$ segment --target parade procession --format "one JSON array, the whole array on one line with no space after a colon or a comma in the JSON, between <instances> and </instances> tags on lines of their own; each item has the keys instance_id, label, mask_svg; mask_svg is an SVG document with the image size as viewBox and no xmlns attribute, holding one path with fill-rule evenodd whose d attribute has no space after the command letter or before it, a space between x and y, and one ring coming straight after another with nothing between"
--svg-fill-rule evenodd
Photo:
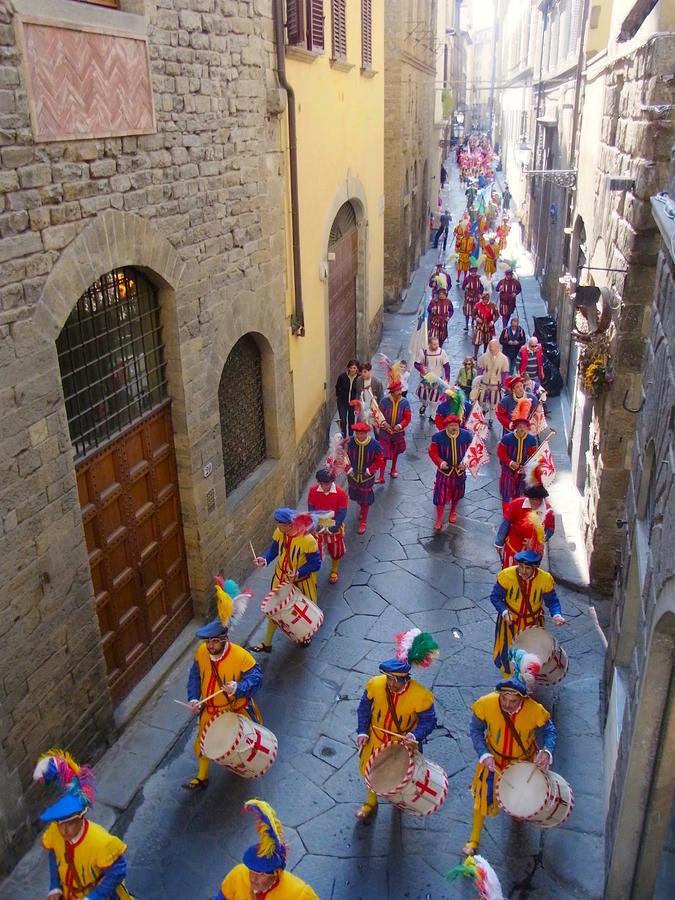
<instances>
[{"instance_id":1,"label":"parade procession","mask_svg":"<svg viewBox=\"0 0 675 900\"><path fill-rule=\"evenodd\" d=\"M675 129L675 2L654 0L0 0L0 900L671 900L675 882Z\"/></svg>"},{"instance_id":2,"label":"parade procession","mask_svg":"<svg viewBox=\"0 0 675 900\"><path fill-rule=\"evenodd\" d=\"M382 661L368 654L353 671L350 685L364 679L360 694L337 698L353 709L353 718L332 716L324 737L342 748L366 797L354 810L356 830L381 832L383 809L425 828L449 803L467 825L443 843L443 856L458 858L443 874L448 898L470 883L484 900L505 897L491 859L495 842L483 840L488 818L500 815L516 828L555 829L575 811L574 771L557 772L554 756L558 733L551 711L553 696L564 696L563 679L575 675L564 646L565 619L553 576L545 569L546 546L555 534L555 508L547 498L557 475L549 441L556 435L545 419L546 398L536 361L530 374L527 354L517 374L509 341L521 288L511 260L500 260L508 248L509 221L496 190L489 146L484 138L472 140L458 154L458 181L490 186L466 192L468 203L455 230L455 249L442 250L424 290L405 351L418 381L409 386L408 360L380 353L371 361L350 360L335 386L338 409L326 455L300 508L277 507L270 524L271 544L260 554L250 545L252 572L270 570L262 596L217 572L213 580L214 618L196 630L197 647L186 680L185 696L171 699L196 719L193 746L196 768L180 787L187 794L208 793L217 805L238 783L248 821L256 820L260 838L214 889L213 900L308 898L322 895L288 868L294 854L276 810L263 798L276 767L293 765L293 746L272 728L296 710L291 685L286 694L280 676L289 664L295 672L308 666L310 698L312 678L320 678L325 633L335 627L335 600L342 595L367 629L374 600L386 607L385 596L351 578L343 594L342 574L353 558L375 576L391 574L414 546L402 535L417 528L434 561L439 602L410 594L402 605L392 598L389 637L377 636L389 656ZM35 781L60 785L62 796L43 813L51 897L132 898L134 879L125 844L88 817L95 797L95 774L62 750L48 749L36 764ZM492 546L492 558L482 562L467 548L471 569L486 587L454 612L457 550L444 565L446 540L468 542L482 530ZM478 648L492 657L493 672L462 680L466 709L438 704L434 684L445 697L456 673L471 667ZM451 785L459 760L442 745L459 742L474 753L462 766L469 783L463 797ZM241 622L257 608L265 624L259 637L246 641ZM398 502L390 538L377 509L385 501L390 517L392 491ZM483 252L497 224L501 230L494 259ZM489 602L495 620L470 615L473 602L481 613ZM283 656L282 669L271 675L266 659ZM426 831L430 853L444 829ZM399 569L402 579L420 571L411 554L412 569ZM459 622L476 637L465 647ZM499 312L504 325L501 342L494 337ZM380 896L336 890L335 897ZM381 555L383 538L399 550ZM413 434L415 466L407 464ZM442 637L456 643L445 655ZM470 342L482 355L465 355ZM452 322L455 304L465 313ZM329 811L322 827L331 828Z\"/></svg>"}]
</instances>

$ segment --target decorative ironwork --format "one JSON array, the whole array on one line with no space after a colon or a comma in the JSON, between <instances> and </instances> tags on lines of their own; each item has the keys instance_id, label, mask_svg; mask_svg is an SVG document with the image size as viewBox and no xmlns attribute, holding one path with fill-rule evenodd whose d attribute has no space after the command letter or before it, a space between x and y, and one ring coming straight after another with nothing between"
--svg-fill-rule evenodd
<instances>
[{"instance_id":1,"label":"decorative ironwork","mask_svg":"<svg viewBox=\"0 0 675 900\"><path fill-rule=\"evenodd\" d=\"M148 280L135 270L126 268L111 271L92 284L77 302L56 342L70 435L78 458L99 447L165 399L167 392L159 307L155 290Z\"/></svg>"},{"instance_id":2,"label":"decorative ironwork","mask_svg":"<svg viewBox=\"0 0 675 900\"><path fill-rule=\"evenodd\" d=\"M227 359L221 376L218 393L220 414L221 432L226 490L229 494L244 481L266 458L266 446L263 401L262 366L259 348L252 335L244 335L234 346Z\"/></svg>"},{"instance_id":3,"label":"decorative ironwork","mask_svg":"<svg viewBox=\"0 0 675 900\"><path fill-rule=\"evenodd\" d=\"M524 174L529 177L538 178L552 183L560 187L569 188L576 187L577 170L552 170L540 169L538 170L525 170Z\"/></svg>"}]
</instances>

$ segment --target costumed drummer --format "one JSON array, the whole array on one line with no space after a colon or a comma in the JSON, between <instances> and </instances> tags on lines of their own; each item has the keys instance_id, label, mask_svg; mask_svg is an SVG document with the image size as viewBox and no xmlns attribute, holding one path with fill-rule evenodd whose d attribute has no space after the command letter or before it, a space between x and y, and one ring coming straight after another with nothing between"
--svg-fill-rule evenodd
<instances>
[{"instance_id":1,"label":"costumed drummer","mask_svg":"<svg viewBox=\"0 0 675 900\"><path fill-rule=\"evenodd\" d=\"M308 499L308 509L312 512L325 512L333 514L331 523L319 528L317 532L318 547L321 558L327 553L331 559L331 572L329 578L331 584L337 583L339 562L344 556L346 552L344 537L344 524L348 507L348 500L347 493L335 483L335 476L333 470L327 466L316 471L316 479L317 483L310 488Z\"/></svg>"},{"instance_id":2,"label":"costumed drummer","mask_svg":"<svg viewBox=\"0 0 675 900\"><path fill-rule=\"evenodd\" d=\"M499 806L495 788L505 768L515 762L530 761L546 771L551 765L557 734L549 713L544 707L529 696L523 668L532 657L521 650L515 650L513 656L514 675L497 683L495 691L478 698L471 707L473 713L470 728L470 736L478 758L471 789L474 800L472 828L469 839L463 849L464 855L473 855L479 846L485 816L497 816ZM539 750L535 739L535 730L542 728L543 748Z\"/></svg>"},{"instance_id":3,"label":"costumed drummer","mask_svg":"<svg viewBox=\"0 0 675 900\"><path fill-rule=\"evenodd\" d=\"M318 900L318 896L312 888L298 877L287 871L287 849L281 824L273 808L264 801L253 798L244 804L243 810L256 816L259 842L249 847L243 855L243 861L232 869L224 879L213 900Z\"/></svg>"},{"instance_id":4,"label":"costumed drummer","mask_svg":"<svg viewBox=\"0 0 675 900\"><path fill-rule=\"evenodd\" d=\"M199 716L199 726L194 748L198 763L197 774L182 785L188 791L202 790L207 787L210 759L201 754L201 740L209 725L223 712L238 713L262 724L262 718L253 698L262 685L262 673L254 658L247 650L229 641L229 628L241 616L251 593L241 593L237 584L231 580L224 581L219 575L215 584L218 618L197 630L196 634L202 641L197 648L187 683L187 698L193 713Z\"/></svg>"},{"instance_id":5,"label":"costumed drummer","mask_svg":"<svg viewBox=\"0 0 675 900\"><path fill-rule=\"evenodd\" d=\"M367 682L357 712L357 744L359 748L359 764L361 775L365 773L369 759L380 747L396 739L391 733L401 736L404 745L411 749L418 749L437 725L433 693L410 676L411 666L428 667L439 656L438 646L429 633L412 629L396 637L396 657L379 664L380 675L374 677ZM366 801L355 814L361 822L366 822L377 808L378 799L376 793L369 790Z\"/></svg>"},{"instance_id":6,"label":"costumed drummer","mask_svg":"<svg viewBox=\"0 0 675 900\"><path fill-rule=\"evenodd\" d=\"M509 674L509 652L513 639L524 629L533 626L544 627L544 604L557 626L566 624L562 614L560 601L555 590L555 582L549 572L539 568L542 556L532 550L524 550L514 555L516 565L502 569L498 574L490 599L498 614L496 622L493 656L494 662L505 674Z\"/></svg>"},{"instance_id":7,"label":"costumed drummer","mask_svg":"<svg viewBox=\"0 0 675 900\"><path fill-rule=\"evenodd\" d=\"M62 750L49 750L39 758L33 776L34 781L48 784L56 782L64 791L63 795L40 816L40 821L49 824L42 836L42 843L49 856L49 898L64 900L134 900L124 884L127 872L126 845L117 837L111 834L98 824L86 818L88 810L96 795L92 770L85 766L79 766L69 754Z\"/></svg>"},{"instance_id":8,"label":"costumed drummer","mask_svg":"<svg viewBox=\"0 0 675 900\"><path fill-rule=\"evenodd\" d=\"M308 514L303 514L287 507L276 508L273 515L276 525L270 546L262 556L256 558L255 563L257 567L264 567L276 561L271 586L272 591L285 583L292 583L312 603L317 603L317 577L321 564L321 558L316 537L309 530L314 527L314 519ZM259 644L251 646L251 651L270 653L273 637L278 627L273 621L268 620L265 636Z\"/></svg>"}]
</instances>

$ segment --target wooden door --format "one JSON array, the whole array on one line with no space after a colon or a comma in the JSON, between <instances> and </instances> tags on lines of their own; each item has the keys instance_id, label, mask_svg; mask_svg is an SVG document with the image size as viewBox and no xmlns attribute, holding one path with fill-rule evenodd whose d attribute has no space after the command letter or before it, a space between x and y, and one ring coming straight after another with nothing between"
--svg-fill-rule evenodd
<instances>
[{"instance_id":1,"label":"wooden door","mask_svg":"<svg viewBox=\"0 0 675 900\"><path fill-rule=\"evenodd\" d=\"M330 377L329 394L332 395L334 386L338 376L344 370L349 359L356 356L356 282L358 263L358 229L354 227L329 246L329 251L335 254L335 259L329 262L329 330L330 352Z\"/></svg>"},{"instance_id":2,"label":"wooden door","mask_svg":"<svg viewBox=\"0 0 675 900\"><path fill-rule=\"evenodd\" d=\"M193 616L182 527L170 404L167 400L163 405L135 423L103 448L89 456L77 466L77 480L97 612L110 689L114 701L119 703L160 657Z\"/></svg>"}]
</instances>

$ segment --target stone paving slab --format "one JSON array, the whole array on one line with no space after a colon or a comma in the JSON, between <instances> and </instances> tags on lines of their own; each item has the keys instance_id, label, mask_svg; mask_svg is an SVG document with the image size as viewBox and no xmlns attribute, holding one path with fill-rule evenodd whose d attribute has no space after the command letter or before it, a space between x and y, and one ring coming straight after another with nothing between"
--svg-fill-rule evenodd
<instances>
[{"instance_id":1,"label":"stone paving slab","mask_svg":"<svg viewBox=\"0 0 675 900\"><path fill-rule=\"evenodd\" d=\"M341 564L339 584L329 586L327 566L319 576L319 600L325 610L325 624L310 647L302 650L277 633L272 655L260 659L265 681L258 700L266 723L279 737L280 755L267 776L248 782L214 765L208 791L189 795L179 785L194 772L194 724L171 698L183 699L190 657L186 655L128 731L97 768L104 802L99 815L129 844L130 886L141 900L206 900L255 835L252 823L239 815L242 803L254 795L270 801L287 827L291 867L314 886L322 900L423 900L474 897L473 889L465 883L448 884L442 876L460 860L459 850L467 837L472 810L468 792L476 757L468 733L471 702L494 686L498 675L491 658L495 615L488 598L499 564L492 544L500 518L494 452L498 435L489 438L493 459L475 482L470 479L457 524L434 534L431 495L434 473L426 452L434 426L417 416L414 374L410 394L414 414L399 477L378 488L366 535L356 535L356 510L351 507L347 519L347 556ZM565 826L546 831L499 816L486 825L483 849L501 878L505 896L532 900L595 900L601 896L603 799L599 692L604 646L592 598L565 588L560 593L571 622L557 631L570 657L570 675L553 691L541 691L541 699L552 711L560 732L554 766L574 787L578 805ZM356 710L365 682L377 672L378 661L392 655L394 632L413 625L433 631L441 648L441 660L420 678L435 691L440 725L427 744L426 756L446 767L450 778L448 798L439 812L423 820L401 813L384 801L370 827L358 826L353 815L365 794L355 751ZM566 584L585 586L571 546L579 541L569 487L562 477L563 487L551 492L565 501L548 557ZM386 315L381 350L393 358L407 351L409 329L436 253L427 253L399 315ZM0 900L32 900L46 894L46 860L36 847L0 887ZM561 477L569 474L564 449L564 401L551 400L551 419L559 428L552 444ZM452 320L448 345L453 374L470 346L458 314ZM529 325L543 305L534 280L525 278L522 316ZM240 641L261 633L258 603L253 603L233 637ZM246 581L260 600L268 590L270 570L255 570ZM452 178L449 199L456 206L461 194Z\"/></svg>"}]
</instances>

